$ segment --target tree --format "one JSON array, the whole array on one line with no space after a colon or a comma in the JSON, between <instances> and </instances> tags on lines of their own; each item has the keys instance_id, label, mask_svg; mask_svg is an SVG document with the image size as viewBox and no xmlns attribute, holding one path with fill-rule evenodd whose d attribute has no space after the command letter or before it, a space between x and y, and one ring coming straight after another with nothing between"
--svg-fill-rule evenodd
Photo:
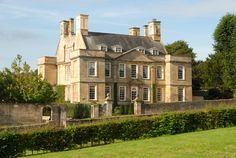
<instances>
[{"instance_id":1,"label":"tree","mask_svg":"<svg viewBox=\"0 0 236 158\"><path fill-rule=\"evenodd\" d=\"M222 17L214 32L213 36L214 38L214 46L215 54L211 56L211 59L210 63L216 63L214 68L212 65L209 70L210 71L212 72L210 77L214 79L214 75L219 75L218 80L215 80L215 84L221 85L223 86L220 86L222 90L228 89L235 90L236 88L236 79L235 81L236 75L236 15L232 14L226 14L226 15ZM217 73L213 73L214 69L220 69L220 75L218 71L217 72Z\"/></svg>"},{"instance_id":2,"label":"tree","mask_svg":"<svg viewBox=\"0 0 236 158\"><path fill-rule=\"evenodd\" d=\"M196 55L193 51L194 50L190 47L189 46L186 41L181 40L177 40L179 41L176 41L171 44L166 45L167 52L172 55L184 55L192 57L193 61L195 59Z\"/></svg>"},{"instance_id":3,"label":"tree","mask_svg":"<svg viewBox=\"0 0 236 158\"><path fill-rule=\"evenodd\" d=\"M52 87L46 80L42 80L41 77L36 74L31 69L30 71L30 67L26 62L22 62L22 57L19 55L17 55L12 64L11 69L6 68L1 72L0 73L0 88L2 89L0 93L0 101L3 102L7 102L28 103L49 103L55 101L56 96L56 92L54 92Z\"/></svg>"}]
</instances>

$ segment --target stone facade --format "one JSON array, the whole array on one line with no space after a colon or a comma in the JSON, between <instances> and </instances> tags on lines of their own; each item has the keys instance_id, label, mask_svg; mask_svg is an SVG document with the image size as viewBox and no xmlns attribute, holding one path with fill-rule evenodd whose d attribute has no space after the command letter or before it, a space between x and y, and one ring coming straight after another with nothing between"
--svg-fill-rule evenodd
<instances>
[{"instance_id":1,"label":"stone facade","mask_svg":"<svg viewBox=\"0 0 236 158\"><path fill-rule=\"evenodd\" d=\"M72 102L89 102L104 103L107 93L109 93L113 101L117 100L118 104L126 104L137 98L147 103L171 102L184 101L192 101L192 79L191 58L182 56L173 56L169 55L161 41L160 22L154 19L144 26L144 36L140 36L140 28L136 27L129 28L128 35L106 33L92 32L88 31L88 15L81 14L76 19L76 31L74 31L74 19L65 20L60 23L60 37L56 53L56 57L43 57L38 60L38 72L53 85L65 85L65 100Z\"/></svg>"}]
</instances>

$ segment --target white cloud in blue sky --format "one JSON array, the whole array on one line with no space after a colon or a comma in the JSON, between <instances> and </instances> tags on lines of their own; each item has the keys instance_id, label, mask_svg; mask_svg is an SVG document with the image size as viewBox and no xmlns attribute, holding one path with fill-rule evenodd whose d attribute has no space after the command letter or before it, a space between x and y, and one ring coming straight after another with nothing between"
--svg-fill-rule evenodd
<instances>
[{"instance_id":1,"label":"white cloud in blue sky","mask_svg":"<svg viewBox=\"0 0 236 158\"><path fill-rule=\"evenodd\" d=\"M136 0L134 1L120 0L37 0L0 0L0 70L4 67L9 67L11 62L16 55L20 53L27 62L34 68L36 68L37 58L44 55L54 55L55 53L59 36L59 22L64 19L74 17L80 13L84 13L89 14L89 29L93 31L110 32L127 34L129 26L137 26L141 27L149 21L154 18L161 20L161 25L162 39L164 43L170 43L176 40L183 40L187 41L197 54L198 59L204 59L209 53L213 53L212 46L213 42L212 37L213 32L220 18L228 12L235 13L236 4L235 0L148 0Z\"/></svg>"}]
</instances>

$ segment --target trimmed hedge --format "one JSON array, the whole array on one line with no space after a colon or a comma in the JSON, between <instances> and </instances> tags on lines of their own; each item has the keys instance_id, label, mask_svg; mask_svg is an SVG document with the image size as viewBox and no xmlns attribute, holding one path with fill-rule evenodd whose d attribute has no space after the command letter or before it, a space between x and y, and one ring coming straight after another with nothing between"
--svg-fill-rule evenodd
<instances>
[{"instance_id":1,"label":"trimmed hedge","mask_svg":"<svg viewBox=\"0 0 236 158\"><path fill-rule=\"evenodd\" d=\"M91 110L91 105L89 104L84 104L78 103L76 104L66 104L67 117L70 117L74 119L79 119L90 118Z\"/></svg>"},{"instance_id":2,"label":"trimmed hedge","mask_svg":"<svg viewBox=\"0 0 236 158\"><path fill-rule=\"evenodd\" d=\"M206 112L195 112L173 113L169 113L157 116L138 118L120 121L110 122L99 124L90 125L74 127L63 129L50 130L25 133L4 133L0 134L0 157L16 157L24 154L26 150L39 151L58 151L67 150L78 146L88 146L103 143L105 144L114 142L116 140L130 140L137 139L145 137L154 137L166 134L173 134L218 128L221 127L228 127L236 125L236 109L224 109L220 110L213 110Z\"/></svg>"}]
</instances>

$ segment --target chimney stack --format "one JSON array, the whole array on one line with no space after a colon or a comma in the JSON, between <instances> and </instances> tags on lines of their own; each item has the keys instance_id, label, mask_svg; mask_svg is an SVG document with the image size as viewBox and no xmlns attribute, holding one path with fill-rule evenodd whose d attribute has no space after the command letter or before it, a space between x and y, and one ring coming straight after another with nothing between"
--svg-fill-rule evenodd
<instances>
[{"instance_id":1,"label":"chimney stack","mask_svg":"<svg viewBox=\"0 0 236 158\"><path fill-rule=\"evenodd\" d=\"M77 35L81 33L83 35L88 35L88 15L82 14L80 14L80 15L76 17L76 33Z\"/></svg>"},{"instance_id":2,"label":"chimney stack","mask_svg":"<svg viewBox=\"0 0 236 158\"><path fill-rule=\"evenodd\" d=\"M155 41L160 42L161 40L160 25L161 22L156 20L157 19L153 19L152 21L148 23L148 36L154 40Z\"/></svg>"},{"instance_id":3,"label":"chimney stack","mask_svg":"<svg viewBox=\"0 0 236 158\"><path fill-rule=\"evenodd\" d=\"M146 25L142 26L144 27L144 36L147 37L148 35L148 25Z\"/></svg>"},{"instance_id":4,"label":"chimney stack","mask_svg":"<svg viewBox=\"0 0 236 158\"><path fill-rule=\"evenodd\" d=\"M69 35L73 35L74 33L74 18L70 18L69 25Z\"/></svg>"},{"instance_id":5,"label":"chimney stack","mask_svg":"<svg viewBox=\"0 0 236 158\"><path fill-rule=\"evenodd\" d=\"M130 28L129 29L129 35L134 36L140 36L140 28L138 27L132 27Z\"/></svg>"},{"instance_id":6,"label":"chimney stack","mask_svg":"<svg viewBox=\"0 0 236 158\"><path fill-rule=\"evenodd\" d=\"M64 20L60 22L60 34L63 38L64 37L68 36L69 32L68 33L69 25L69 21Z\"/></svg>"}]
</instances>

